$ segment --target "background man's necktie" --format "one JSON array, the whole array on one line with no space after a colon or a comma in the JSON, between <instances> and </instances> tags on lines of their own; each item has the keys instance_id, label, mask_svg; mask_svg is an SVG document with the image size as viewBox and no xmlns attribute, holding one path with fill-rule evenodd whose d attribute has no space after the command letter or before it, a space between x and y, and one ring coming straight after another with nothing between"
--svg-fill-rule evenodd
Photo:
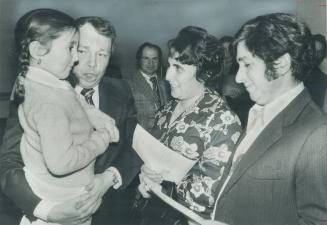
<instances>
[{"instance_id":1,"label":"background man's necktie","mask_svg":"<svg viewBox=\"0 0 327 225\"><path fill-rule=\"evenodd\" d=\"M156 96L159 103L160 105L160 95L158 86L156 77L155 76L151 76L153 77L150 77L150 80L153 86L153 90Z\"/></svg>"},{"instance_id":2,"label":"background man's necktie","mask_svg":"<svg viewBox=\"0 0 327 225\"><path fill-rule=\"evenodd\" d=\"M94 102L93 101L92 96L95 91L93 88L83 88L81 92L82 95L84 96L87 103L94 106Z\"/></svg>"}]
</instances>

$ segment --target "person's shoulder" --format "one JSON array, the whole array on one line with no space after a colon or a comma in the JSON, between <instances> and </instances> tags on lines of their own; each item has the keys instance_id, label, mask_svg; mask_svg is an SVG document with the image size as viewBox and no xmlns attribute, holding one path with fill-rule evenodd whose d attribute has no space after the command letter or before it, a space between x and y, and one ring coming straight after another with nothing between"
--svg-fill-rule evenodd
<instances>
[{"instance_id":1,"label":"person's shoulder","mask_svg":"<svg viewBox=\"0 0 327 225\"><path fill-rule=\"evenodd\" d=\"M143 93L144 90L142 88L145 86L143 85L145 80L143 76L142 75L139 70L138 70L131 72L130 76L126 77L125 79L134 95L139 92L141 91Z\"/></svg>"},{"instance_id":2,"label":"person's shoulder","mask_svg":"<svg viewBox=\"0 0 327 225\"><path fill-rule=\"evenodd\" d=\"M101 83L107 87L108 86L109 86L118 90L123 91L124 91L124 87L125 89L127 85L128 86L127 82L125 80L116 78L104 77L101 82L103 82Z\"/></svg>"},{"instance_id":3,"label":"person's shoulder","mask_svg":"<svg viewBox=\"0 0 327 225\"><path fill-rule=\"evenodd\" d=\"M138 70L131 72L130 76L127 76L129 77L125 80L130 84L135 84L135 82L140 82L138 81L142 80L143 77L140 71Z\"/></svg>"},{"instance_id":4,"label":"person's shoulder","mask_svg":"<svg viewBox=\"0 0 327 225\"><path fill-rule=\"evenodd\" d=\"M309 136L313 133L323 125L323 127L327 125L327 116L322 110L311 98L307 90L305 90L299 94L281 113L283 120L283 126L289 130L296 131L297 135L304 137Z\"/></svg>"},{"instance_id":5,"label":"person's shoulder","mask_svg":"<svg viewBox=\"0 0 327 225\"><path fill-rule=\"evenodd\" d=\"M218 112L222 110L230 110L230 108L224 96L223 96L216 91L214 90L207 89L205 93L205 99L207 104L213 106L213 108L212 109Z\"/></svg>"},{"instance_id":6,"label":"person's shoulder","mask_svg":"<svg viewBox=\"0 0 327 225\"><path fill-rule=\"evenodd\" d=\"M299 121L303 122L306 121L313 126L318 126L321 124L327 124L327 116L319 106L311 99L310 100L308 104L304 109L302 114L304 115L299 118Z\"/></svg>"},{"instance_id":7,"label":"person's shoulder","mask_svg":"<svg viewBox=\"0 0 327 225\"><path fill-rule=\"evenodd\" d=\"M215 118L220 120L223 118L228 118L229 122L236 123L240 125L240 121L238 116L229 106L225 98L217 92L212 90L207 90L205 94L205 99L207 106L208 110L210 110L213 114Z\"/></svg>"},{"instance_id":8,"label":"person's shoulder","mask_svg":"<svg viewBox=\"0 0 327 225\"><path fill-rule=\"evenodd\" d=\"M118 97L121 98L128 98L131 94L130 88L128 84L125 80L122 79L105 77L101 80L101 84L105 89L110 91L110 95L113 96L113 95Z\"/></svg>"},{"instance_id":9,"label":"person's shoulder","mask_svg":"<svg viewBox=\"0 0 327 225\"><path fill-rule=\"evenodd\" d=\"M34 108L37 108L37 105L49 104L50 103L56 105L62 105L71 104L72 96L76 94L75 93L73 89L62 89L49 86L41 84L37 82L26 80L25 83L25 99L28 104L32 104Z\"/></svg>"}]
</instances>

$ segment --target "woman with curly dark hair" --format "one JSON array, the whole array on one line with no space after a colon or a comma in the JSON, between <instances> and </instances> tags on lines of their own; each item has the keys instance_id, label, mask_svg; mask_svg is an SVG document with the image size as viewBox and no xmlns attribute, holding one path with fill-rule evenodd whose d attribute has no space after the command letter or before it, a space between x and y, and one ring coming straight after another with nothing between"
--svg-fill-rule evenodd
<instances>
[{"instance_id":1,"label":"woman with curly dark hair","mask_svg":"<svg viewBox=\"0 0 327 225\"><path fill-rule=\"evenodd\" d=\"M241 133L241 125L238 117L229 107L223 98L215 90L218 78L222 74L225 51L216 38L203 29L198 27L189 26L182 29L176 37L168 42L169 52L169 66L167 71L166 78L171 87L171 95L175 98L169 103L157 114L152 134L171 149L189 159L196 160L195 164L180 182L172 184L175 200L204 217L208 219L213 208L215 199L215 191L220 182L224 170L229 166L234 147ZM148 206L143 215L142 224L187 224L187 219L167 205L163 205L157 198L150 198L148 202ZM140 176L141 183L139 189L144 197L150 197L147 192L146 182L147 178L159 183L161 175L155 172L150 168L143 166ZM167 182L163 181L162 186L166 186Z\"/></svg>"}]
</instances>

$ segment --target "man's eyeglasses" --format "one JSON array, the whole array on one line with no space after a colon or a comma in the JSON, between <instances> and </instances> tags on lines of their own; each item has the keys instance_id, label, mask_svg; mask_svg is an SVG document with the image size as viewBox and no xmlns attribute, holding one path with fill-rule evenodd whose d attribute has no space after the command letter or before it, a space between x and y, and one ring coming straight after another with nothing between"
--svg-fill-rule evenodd
<instances>
[{"instance_id":1,"label":"man's eyeglasses","mask_svg":"<svg viewBox=\"0 0 327 225\"><path fill-rule=\"evenodd\" d=\"M141 57L141 60L145 62L148 62L159 63L159 58L155 58Z\"/></svg>"}]
</instances>

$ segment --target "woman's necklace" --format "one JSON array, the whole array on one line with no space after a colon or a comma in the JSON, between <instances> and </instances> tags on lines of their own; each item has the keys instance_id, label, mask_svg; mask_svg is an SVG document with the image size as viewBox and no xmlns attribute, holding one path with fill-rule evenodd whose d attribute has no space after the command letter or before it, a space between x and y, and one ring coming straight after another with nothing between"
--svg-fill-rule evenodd
<instances>
[{"instance_id":1,"label":"woman's necklace","mask_svg":"<svg viewBox=\"0 0 327 225\"><path fill-rule=\"evenodd\" d=\"M189 113L194 110L197 105L202 99L204 95L204 90L199 93L199 94L195 96L190 100L188 100L188 102L183 104L183 102L182 100L178 102L175 108L172 113L170 124L172 125L179 116L181 115L183 116Z\"/></svg>"}]
</instances>

